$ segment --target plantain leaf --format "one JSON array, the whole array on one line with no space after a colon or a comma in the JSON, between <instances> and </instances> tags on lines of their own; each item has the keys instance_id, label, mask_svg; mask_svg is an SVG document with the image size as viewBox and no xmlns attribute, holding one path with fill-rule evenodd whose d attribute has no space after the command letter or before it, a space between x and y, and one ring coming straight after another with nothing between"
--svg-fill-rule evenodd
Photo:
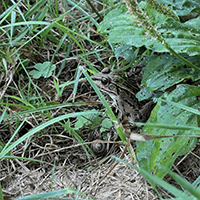
<instances>
[{"instance_id":1,"label":"plantain leaf","mask_svg":"<svg viewBox=\"0 0 200 200\"><path fill-rule=\"evenodd\" d=\"M200 73L189 67L185 66L185 63L172 55L164 54L163 55L157 56L155 55L147 57L144 59L143 63L145 67L143 76L142 81L142 85L146 86L150 91L160 90L163 91L172 86L179 83L185 79L187 78L192 80L195 81L199 79L200 75ZM189 57L185 55L185 58L194 64L198 66L200 65L199 62L199 56Z\"/></svg>"},{"instance_id":2,"label":"plantain leaf","mask_svg":"<svg viewBox=\"0 0 200 200\"><path fill-rule=\"evenodd\" d=\"M194 138L183 137L181 138L175 138L157 139L150 141L140 142L136 142L137 147L136 154L139 163L141 168L153 173L162 179L167 173L164 169L160 167L162 165L169 169L171 168L174 162L177 157L186 153L193 147L194 147L198 139ZM197 119L196 115L173 105L163 102L158 102L156 106L153 110L149 119L146 126L142 129L142 134L165 135L189 135L200 134L191 130L177 130L167 129L155 127L148 127L148 122L153 123L165 124L172 125L182 125L198 127ZM181 84L183 85L178 85L176 89L169 94L165 93L163 96L167 101L171 101L191 107L197 109L200 105L199 99L197 100L196 96L200 95L200 88L193 86L187 85Z\"/></svg>"},{"instance_id":3,"label":"plantain leaf","mask_svg":"<svg viewBox=\"0 0 200 200\"><path fill-rule=\"evenodd\" d=\"M132 47L133 46L127 45L121 45L117 47L115 51L115 57L117 58L121 56L124 56L125 59L131 62L134 58L135 60L135 56L134 52L135 52Z\"/></svg>"},{"instance_id":4,"label":"plantain leaf","mask_svg":"<svg viewBox=\"0 0 200 200\"><path fill-rule=\"evenodd\" d=\"M178 15L182 16L187 15L192 12L198 12L199 14L200 10L200 0L181 0L183 1L177 0L158 0L158 3L161 3L166 5L170 7L170 9L171 9L177 13L177 15Z\"/></svg>"},{"instance_id":5,"label":"plantain leaf","mask_svg":"<svg viewBox=\"0 0 200 200\"><path fill-rule=\"evenodd\" d=\"M147 9L147 12L150 18L156 26L157 30L170 46L178 53L186 53L191 56L198 55L200 51L200 18L192 19L184 23L179 22L172 18L169 18L153 9L151 6L144 2L140 4L140 6ZM133 21L137 20L121 9L117 8L113 10L104 18L103 22L99 25L98 30L109 34L108 41L112 43L122 43L127 45L131 45L137 47L145 46L148 48L158 52L169 52L161 43L157 42L155 38L148 33L148 31Z\"/></svg>"}]
</instances>

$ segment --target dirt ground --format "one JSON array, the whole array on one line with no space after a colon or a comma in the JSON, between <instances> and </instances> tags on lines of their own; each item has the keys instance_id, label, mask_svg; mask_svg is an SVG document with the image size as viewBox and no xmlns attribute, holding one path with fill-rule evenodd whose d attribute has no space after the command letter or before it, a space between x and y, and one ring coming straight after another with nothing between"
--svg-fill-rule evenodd
<instances>
[{"instance_id":1,"label":"dirt ground","mask_svg":"<svg viewBox=\"0 0 200 200\"><path fill-rule=\"evenodd\" d=\"M41 160L48 163L41 163L16 159L12 160L4 159L0 160L0 180L4 196L4 200L12 200L24 196L51 191L63 189L69 187L83 193L96 200L158 200L158 196L144 178L136 171L121 162L110 172L100 184L98 184L102 177L106 175L112 167L114 162L110 155L120 157L125 147L113 144L105 156L95 158L91 156L90 161L79 144L60 124L56 123L22 142L10 152L11 155ZM199 142L194 149L186 155L178 158L174 164L172 170L188 180L191 183L195 181L200 174L200 146ZM36 85L41 96L48 102L56 102L65 103L73 91L73 87L68 87L60 99L57 99L55 87L52 78L46 79L42 78L37 80L32 79ZM19 60L16 60L14 66L11 66L10 71L13 76L6 88L4 95L9 95L20 96L19 90L13 89L20 84L24 91L28 91L28 84L29 80L26 74L23 70L15 74L14 68L19 64ZM29 47L22 48L20 54L24 59L29 58L32 64L41 63L51 58L57 46L52 43L52 49L42 49L42 53L38 52L40 48L33 43L32 47L34 51L27 54ZM79 57L67 60L67 61L64 69L58 78L60 84L72 80L78 65L86 65ZM38 114L32 114L27 117L24 125L16 136L14 140L17 140L31 129L49 120L49 118ZM8 142L20 123L24 119L23 117L18 120L15 119L5 120L0 125L0 135L3 142ZM95 102L99 101L97 96L87 84L80 84L76 96L76 102ZM86 106L62 108L49 111L52 117L84 110L98 109L99 110L103 108L101 103L97 103ZM91 63L100 70L105 66L93 55L87 57L87 61ZM102 57L103 62L108 66L112 65L111 61L112 53L98 52ZM63 53L59 51L54 61L59 69L59 64L65 58ZM97 34L93 27L90 27L91 31L91 38L98 41L102 39L101 35ZM88 44L88 41L83 41L84 47L88 52L99 47ZM87 142L88 129L84 128L79 133L83 139ZM69 56L72 57L82 52L74 45ZM164 199L172 196L159 187L159 191ZM164 179L177 187L180 187L168 176ZM8 112L12 114L16 112L19 108L13 107L9 107ZM127 162L131 163L130 155L127 152L124 157ZM4 98L3 99L12 103L19 103L17 100ZM65 199L74 199L76 194L65 196ZM0 85L2 89L9 82L1 81ZM75 124L76 118L70 119L72 127ZM79 197L79 199L88 199L85 197ZM117 133L111 132L112 137ZM124 59L120 58L119 62ZM55 162L55 170L53 167Z\"/></svg>"},{"instance_id":2,"label":"dirt ground","mask_svg":"<svg viewBox=\"0 0 200 200\"><path fill-rule=\"evenodd\" d=\"M94 199L100 200L107 199L127 199L125 200L134 199L157 199L157 196L152 189L146 182L144 178L142 178L140 174L121 163L117 165L113 171L109 174L101 184L97 185L102 176L109 170L110 166L108 163L106 163L93 170L89 172L83 169L77 169L72 166L67 165L63 166L56 167L55 172L53 185L52 190L57 190L69 187L76 189ZM38 193L43 193L51 190L52 169L46 172L42 166L35 170L30 170L24 166L20 167L11 175L2 180L3 191L6 198L4 199L15 199L16 197L25 196ZM75 195L69 195L73 198ZM128 156L125 160L129 160Z\"/></svg>"},{"instance_id":3,"label":"dirt ground","mask_svg":"<svg viewBox=\"0 0 200 200\"><path fill-rule=\"evenodd\" d=\"M83 193L96 200L111 199L141 200L160 199L153 189L141 175L136 171L121 162L108 174L99 185L99 181L109 172L115 162L109 155L113 155L120 157L124 149L124 146L114 146L111 151L106 156L93 158L89 161L86 156L85 153L71 137L63 137L64 144L59 145L60 141L55 139L61 135L42 135L35 139L29 147L27 152L30 158L39 159L47 162L51 164L40 163L29 161L24 161L15 159L9 161L6 159L0 160L0 179L4 195L4 199L9 200L34 194L63 189L69 187ZM200 152L199 143L191 152L186 155L178 158L172 169L177 173L192 183L200 174L199 158ZM21 145L21 147L15 148L12 153L13 155L22 154L25 146ZM163 198L173 197L161 188L158 189ZM165 180L181 189L168 175ZM131 163L130 155L127 152L124 157L124 160ZM75 194L66 196L64 198L74 199ZM27 145L31 140L28 139L23 144ZM55 161L56 164L55 171L52 166ZM45 138L43 142L47 145L42 146L42 138ZM83 197L79 199L88 199ZM133 164L138 165L135 161ZM51 143L48 141L55 141Z\"/></svg>"}]
</instances>

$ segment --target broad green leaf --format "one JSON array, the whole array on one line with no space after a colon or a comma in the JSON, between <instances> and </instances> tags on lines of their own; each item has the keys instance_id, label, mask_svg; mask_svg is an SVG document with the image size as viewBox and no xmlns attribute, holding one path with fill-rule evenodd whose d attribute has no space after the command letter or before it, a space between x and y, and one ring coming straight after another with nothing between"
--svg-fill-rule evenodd
<instances>
[{"instance_id":1,"label":"broad green leaf","mask_svg":"<svg viewBox=\"0 0 200 200\"><path fill-rule=\"evenodd\" d=\"M145 87L141 89L136 95L136 96L139 101L150 99L153 95L149 88L147 87Z\"/></svg>"},{"instance_id":2,"label":"broad green leaf","mask_svg":"<svg viewBox=\"0 0 200 200\"><path fill-rule=\"evenodd\" d=\"M101 123L102 127L100 130L101 133L105 131L108 131L113 125L112 121L110 119L106 118L102 121L102 125Z\"/></svg>"},{"instance_id":3,"label":"broad green leaf","mask_svg":"<svg viewBox=\"0 0 200 200\"><path fill-rule=\"evenodd\" d=\"M184 62L175 57L171 55L165 54L157 56L155 55L147 57L144 59L143 63L145 67L144 69L144 73L142 79L142 85L146 86L150 91L159 90L163 91L172 86L182 81L187 78L192 80L195 81L199 79L200 75L200 73L189 67L186 67ZM199 64L199 58L198 56L190 57L185 56L188 60L194 64L200 65Z\"/></svg>"},{"instance_id":4,"label":"broad green leaf","mask_svg":"<svg viewBox=\"0 0 200 200\"><path fill-rule=\"evenodd\" d=\"M50 77L52 73L55 69L56 67L55 65L51 65L51 64L52 63L47 61L43 63L39 63L31 67L33 67L37 70L33 70L28 73L33 76L33 78L37 79L41 77L42 76L46 78Z\"/></svg>"},{"instance_id":5,"label":"broad green leaf","mask_svg":"<svg viewBox=\"0 0 200 200\"><path fill-rule=\"evenodd\" d=\"M146 12L149 18L152 22L153 24L157 24L155 25L157 26L163 23L168 19L166 18L172 17L170 13L163 11L165 10L160 10L158 7L157 9L156 11L153 7L157 7L156 5L150 5L152 4L151 0L147 0L145 3L145 1L141 1L138 5L138 7L140 7L146 10ZM172 12L173 16L176 20L178 20L178 16L174 15L176 14Z\"/></svg>"},{"instance_id":6,"label":"broad green leaf","mask_svg":"<svg viewBox=\"0 0 200 200\"><path fill-rule=\"evenodd\" d=\"M97 112L97 113L85 115L83 116L78 116L77 118L77 122L75 124L75 128L73 129L77 130L81 128L85 125L88 127L89 126L91 126L91 130L92 129L99 125L101 120L100 116L99 118L100 113L98 113L98 111L94 109L90 110L96 112Z\"/></svg>"},{"instance_id":7,"label":"broad green leaf","mask_svg":"<svg viewBox=\"0 0 200 200\"><path fill-rule=\"evenodd\" d=\"M137 47L145 46L148 48L158 52L169 52L161 43L158 43L155 37L150 35L148 31L141 26L134 22L135 18L134 18L124 11L123 12L118 8L112 11L105 17L103 21L98 28L99 31L104 32L109 34L108 41L112 43L122 43L127 45L131 45ZM157 30L174 51L178 53L186 53L189 55L198 55L200 51L200 18L192 19L184 23L182 23L171 18L164 17L164 15L155 11L155 10L148 6L148 12L155 25L155 27Z\"/></svg>"},{"instance_id":8,"label":"broad green leaf","mask_svg":"<svg viewBox=\"0 0 200 200\"><path fill-rule=\"evenodd\" d=\"M196 144L197 140L196 138L182 137L180 138L176 138L156 139L151 141L139 142L136 143L137 145L136 155L141 168L153 173L159 177L162 178L168 173L159 166L165 166L169 170L177 157L186 153ZM197 119L196 115L192 113L182 109L169 103L161 102L159 101L156 106L153 110L149 119L148 122L158 124L178 125L185 126L191 126L198 127ZM175 102L181 105L182 104L192 108L197 109L200 105L199 99L197 100L196 96L200 95L200 89L194 86L186 85L178 85L176 89L169 94L165 93L162 97L169 101ZM141 134L166 135L189 135L200 134L199 132L195 132L191 130L181 130L179 129L175 130L163 128L155 127L144 127Z\"/></svg>"},{"instance_id":9,"label":"broad green leaf","mask_svg":"<svg viewBox=\"0 0 200 200\"><path fill-rule=\"evenodd\" d=\"M131 62L134 58L135 59L133 47L132 49L132 46L128 45L121 45L117 47L115 51L115 55L117 58L121 56L124 56L125 59Z\"/></svg>"},{"instance_id":10,"label":"broad green leaf","mask_svg":"<svg viewBox=\"0 0 200 200\"><path fill-rule=\"evenodd\" d=\"M182 16L187 15L192 12L198 12L199 14L200 10L200 1L198 0L181 0L183 1L177 0L158 0L158 3L161 3L166 5L170 7L170 9L171 9L177 13L177 15L178 15Z\"/></svg>"}]
</instances>

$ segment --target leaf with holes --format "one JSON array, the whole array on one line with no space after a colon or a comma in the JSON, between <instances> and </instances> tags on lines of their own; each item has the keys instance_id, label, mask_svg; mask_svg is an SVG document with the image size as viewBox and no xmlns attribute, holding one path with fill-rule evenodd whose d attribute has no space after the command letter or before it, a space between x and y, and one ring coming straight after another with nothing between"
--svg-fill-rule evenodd
<instances>
[{"instance_id":1,"label":"leaf with holes","mask_svg":"<svg viewBox=\"0 0 200 200\"><path fill-rule=\"evenodd\" d=\"M137 147L136 154L140 167L148 171L148 172L152 172L159 177L162 178L168 173L159 166L164 166L169 169L171 168L174 162L177 157L186 153L190 151L192 147L194 147L197 141L196 138L183 137L179 138L173 138L159 139L151 140L143 142L136 142ZM180 108L167 103L162 102L158 102L156 106L153 110L149 119L148 122L153 123L161 124L174 125L198 126L197 116L194 114ZM165 93L162 98L165 98L166 100L174 102L191 107L197 110L199 106L200 108L200 103L196 96L200 95L200 89L194 86L184 85L178 85L176 89L169 94ZM197 133L188 130L178 130L150 127L144 127L141 134L166 135L193 135Z\"/></svg>"},{"instance_id":2,"label":"leaf with holes","mask_svg":"<svg viewBox=\"0 0 200 200\"><path fill-rule=\"evenodd\" d=\"M167 54L163 54L163 55L156 56L158 55L149 56L144 59L143 63L145 67L144 70L143 68L144 72L142 79L142 85L146 86L150 91L161 90L159 91L164 91L170 87L181 82L182 81L187 78L192 80L195 81L199 79L200 75L200 73L195 71L191 68L186 66L184 62L175 57L175 56ZM185 58L194 64L198 66L199 66L199 57L197 56L190 57L185 55Z\"/></svg>"},{"instance_id":3,"label":"leaf with holes","mask_svg":"<svg viewBox=\"0 0 200 200\"><path fill-rule=\"evenodd\" d=\"M196 16L197 12L199 13L200 11L200 0L181 0L183 1L177 0L158 0L158 3L160 3L164 4L168 6L180 16L182 16L186 15L191 14L191 17L194 16L192 17ZM191 13L192 12L194 13Z\"/></svg>"}]
</instances>

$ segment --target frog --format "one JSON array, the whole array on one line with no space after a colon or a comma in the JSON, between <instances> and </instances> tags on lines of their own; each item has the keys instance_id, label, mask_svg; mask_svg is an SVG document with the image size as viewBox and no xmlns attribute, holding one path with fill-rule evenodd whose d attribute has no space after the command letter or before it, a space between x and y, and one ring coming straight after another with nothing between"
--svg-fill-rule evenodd
<instances>
[{"instance_id":1,"label":"frog","mask_svg":"<svg viewBox=\"0 0 200 200\"><path fill-rule=\"evenodd\" d=\"M94 75L92 78L95 82L95 83L103 94L107 96L107 98L111 103L111 107L114 107L117 112L118 110L118 121L122 121L126 120L130 124L135 127L134 122L146 122L149 117L152 110L155 104L152 100L148 101L144 101L140 102L136 97L136 93L141 90L141 86L140 86L142 74L141 69L141 65L139 70L135 68L136 70L126 74L122 72L118 71L111 71L109 67L105 68L100 72Z\"/></svg>"}]
</instances>

